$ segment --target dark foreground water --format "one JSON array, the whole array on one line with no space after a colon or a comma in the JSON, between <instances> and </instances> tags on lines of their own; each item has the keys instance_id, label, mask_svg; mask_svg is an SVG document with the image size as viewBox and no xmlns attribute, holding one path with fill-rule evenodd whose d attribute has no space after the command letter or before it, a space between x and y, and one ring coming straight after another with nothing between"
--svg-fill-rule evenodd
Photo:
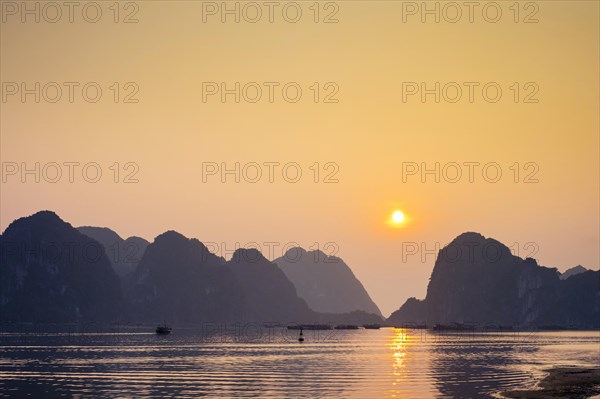
<instances>
[{"instance_id":1,"label":"dark foreground water","mask_svg":"<svg viewBox=\"0 0 600 399\"><path fill-rule=\"evenodd\" d=\"M176 329L171 336L157 336L148 328L90 332L72 331L68 333L0 333L0 397L63 398L250 398L489 398L499 391L517 387L531 387L543 374L543 369L558 365L597 366L600 362L600 332L509 332L442 334L418 330L396 329L305 332L306 342L297 343L297 331L253 326L243 328L204 327L196 329Z\"/></svg>"}]
</instances>

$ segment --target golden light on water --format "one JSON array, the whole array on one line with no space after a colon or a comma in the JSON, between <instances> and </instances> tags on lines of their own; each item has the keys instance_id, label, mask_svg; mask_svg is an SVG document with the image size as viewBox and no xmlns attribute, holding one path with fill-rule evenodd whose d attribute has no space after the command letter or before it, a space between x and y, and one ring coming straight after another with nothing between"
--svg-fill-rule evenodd
<instances>
[{"instance_id":1,"label":"golden light on water","mask_svg":"<svg viewBox=\"0 0 600 399\"><path fill-rule=\"evenodd\" d=\"M408 336L405 329L394 329L394 333L390 347L392 351L393 363L393 372L395 376L400 376L404 367L404 362L406 355L406 350L408 342ZM400 381L396 378L396 382Z\"/></svg>"},{"instance_id":2,"label":"golden light on water","mask_svg":"<svg viewBox=\"0 0 600 399\"><path fill-rule=\"evenodd\" d=\"M388 345L391 351L392 357L392 387L389 393L389 397L395 399L408 399L409 397L403 386L412 371L410 367L407 367L407 351L413 337L409 337L406 329L402 328L394 328L390 343Z\"/></svg>"}]
</instances>

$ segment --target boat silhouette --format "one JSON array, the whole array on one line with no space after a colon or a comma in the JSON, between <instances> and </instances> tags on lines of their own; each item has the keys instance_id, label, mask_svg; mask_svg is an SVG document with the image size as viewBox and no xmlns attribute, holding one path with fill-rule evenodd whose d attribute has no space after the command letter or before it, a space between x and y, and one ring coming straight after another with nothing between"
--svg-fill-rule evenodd
<instances>
[{"instance_id":1,"label":"boat silhouette","mask_svg":"<svg viewBox=\"0 0 600 399\"><path fill-rule=\"evenodd\" d=\"M164 322L163 325L158 325L156 329L156 334L161 335L167 335L171 333L172 329L171 327L167 326L166 322L165 324Z\"/></svg>"}]
</instances>

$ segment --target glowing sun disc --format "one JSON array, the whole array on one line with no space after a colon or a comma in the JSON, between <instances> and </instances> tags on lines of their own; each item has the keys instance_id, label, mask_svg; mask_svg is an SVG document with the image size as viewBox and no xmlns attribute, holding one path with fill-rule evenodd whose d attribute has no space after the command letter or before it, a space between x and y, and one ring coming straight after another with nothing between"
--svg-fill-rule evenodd
<instances>
[{"instance_id":1,"label":"glowing sun disc","mask_svg":"<svg viewBox=\"0 0 600 399\"><path fill-rule=\"evenodd\" d=\"M395 211L394 211L392 215L392 219L393 223L397 224L401 224L405 219L404 215L401 211L397 210Z\"/></svg>"}]
</instances>

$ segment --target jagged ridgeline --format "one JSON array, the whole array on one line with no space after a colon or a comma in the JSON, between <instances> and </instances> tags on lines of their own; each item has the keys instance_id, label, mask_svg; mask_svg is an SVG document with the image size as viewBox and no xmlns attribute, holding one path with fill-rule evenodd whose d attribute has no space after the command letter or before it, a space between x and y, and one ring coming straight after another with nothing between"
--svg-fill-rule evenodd
<instances>
[{"instance_id":1,"label":"jagged ridgeline","mask_svg":"<svg viewBox=\"0 0 600 399\"><path fill-rule=\"evenodd\" d=\"M0 237L0 310L2 320L50 322L68 322L76 320L95 321L107 321L117 317L124 304L119 279L101 245L96 241L78 231L69 224L63 221L54 212L44 211L29 217L21 218L12 222Z\"/></svg>"},{"instance_id":2,"label":"jagged ridgeline","mask_svg":"<svg viewBox=\"0 0 600 399\"><path fill-rule=\"evenodd\" d=\"M328 256L320 250L307 251L299 247L288 249L285 255L274 261L283 271L296 287L299 296L307 302L310 308L320 312L343 313L358 310L374 314L381 315L380 310L370 297L363 285L355 276L350 268L340 257Z\"/></svg>"},{"instance_id":3,"label":"jagged ridgeline","mask_svg":"<svg viewBox=\"0 0 600 399\"><path fill-rule=\"evenodd\" d=\"M560 328L600 328L600 271L593 271L580 268L566 272L563 276L555 269L541 266L532 258L523 259L513 255L508 247L495 240L476 233L464 233L455 239L438 254L424 300L411 298L388 318L388 324L399 325L408 323L429 324L473 323L481 325L520 326L524 325L549 326Z\"/></svg>"},{"instance_id":4,"label":"jagged ridgeline","mask_svg":"<svg viewBox=\"0 0 600 399\"><path fill-rule=\"evenodd\" d=\"M204 244L173 231L161 234L151 243L135 236L125 240L112 230L98 227L81 227L77 229L62 220L54 212L45 211L13 221L0 237L0 307L1 321L65 322L92 321L96 322L123 321L155 323L166 319L171 323L195 323L217 321L235 321L360 324L381 323L382 319L376 306L340 309L329 312L318 312L308 306L305 300L299 296L293 283L279 267L254 249L239 249L229 262L210 252ZM357 280L355 286L363 287Z\"/></svg>"},{"instance_id":5,"label":"jagged ridgeline","mask_svg":"<svg viewBox=\"0 0 600 399\"><path fill-rule=\"evenodd\" d=\"M77 228L83 234L97 241L103 246L108 257L112 264L114 270L120 278L124 278L134 272L149 243L149 242L140 237L133 236L126 239L121 238L118 234L109 228L103 227L82 226Z\"/></svg>"}]
</instances>

